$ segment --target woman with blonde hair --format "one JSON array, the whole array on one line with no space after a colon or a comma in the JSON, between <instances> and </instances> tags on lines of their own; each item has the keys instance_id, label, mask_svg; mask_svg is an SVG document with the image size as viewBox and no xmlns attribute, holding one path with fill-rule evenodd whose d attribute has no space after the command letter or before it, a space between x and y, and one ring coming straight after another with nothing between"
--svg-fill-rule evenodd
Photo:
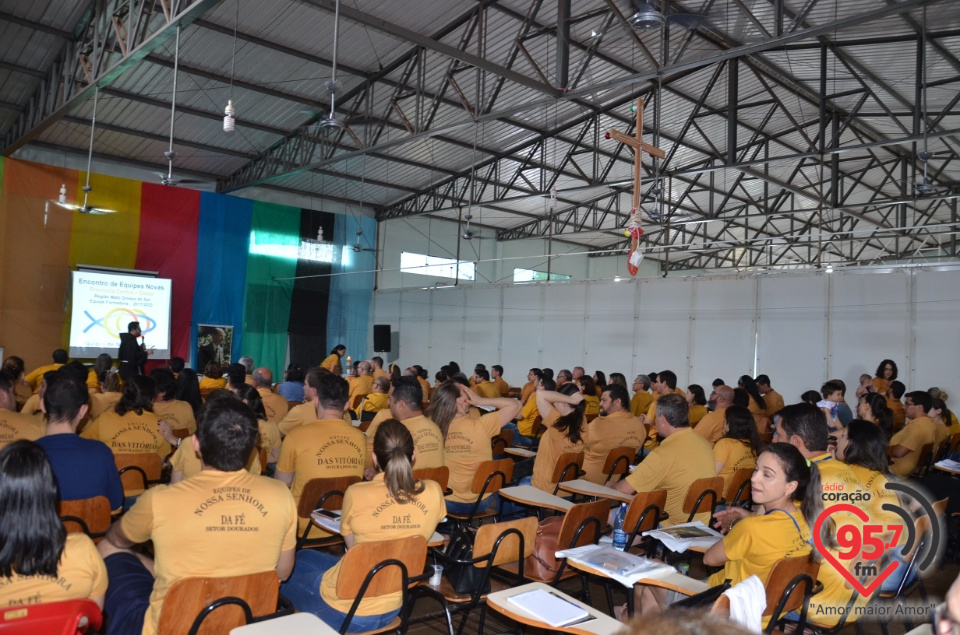
<instances>
[{"instance_id":1,"label":"woman with blonde hair","mask_svg":"<svg viewBox=\"0 0 960 635\"><path fill-rule=\"evenodd\" d=\"M340 529L347 549L358 543L393 539L419 535L429 540L445 513L443 493L435 481L416 481L412 472L415 456L413 438L405 426L395 419L388 419L378 427L374 440L374 463L383 470L370 481L358 483L348 488L344 494ZM291 600L298 611L314 613L337 631L341 628L353 603L352 599L341 598L336 594L341 561L333 555L313 550L305 549L298 552L293 575L281 586L282 594ZM359 632L382 629L397 616L401 607L401 597L399 593L362 600L346 632ZM404 518L402 525L396 525L395 517Z\"/></svg>"}]
</instances>

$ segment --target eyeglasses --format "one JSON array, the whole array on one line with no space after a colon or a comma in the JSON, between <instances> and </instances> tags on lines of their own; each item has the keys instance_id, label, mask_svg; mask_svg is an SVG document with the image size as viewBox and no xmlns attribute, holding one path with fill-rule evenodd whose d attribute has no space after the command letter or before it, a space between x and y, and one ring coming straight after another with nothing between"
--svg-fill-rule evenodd
<instances>
[{"instance_id":1,"label":"eyeglasses","mask_svg":"<svg viewBox=\"0 0 960 635\"><path fill-rule=\"evenodd\" d=\"M932 614L932 620L931 624L934 634L939 635L956 635L960 634L960 625L950 613L945 602L936 606Z\"/></svg>"}]
</instances>

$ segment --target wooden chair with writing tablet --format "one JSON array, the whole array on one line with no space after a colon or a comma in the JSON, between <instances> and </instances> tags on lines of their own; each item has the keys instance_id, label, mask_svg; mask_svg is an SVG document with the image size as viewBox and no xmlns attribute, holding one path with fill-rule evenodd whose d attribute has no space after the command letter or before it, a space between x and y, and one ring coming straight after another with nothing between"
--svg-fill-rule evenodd
<instances>
[{"instance_id":1,"label":"wooden chair with writing tablet","mask_svg":"<svg viewBox=\"0 0 960 635\"><path fill-rule=\"evenodd\" d=\"M349 486L361 481L359 476L347 476L345 477L317 478L309 480L305 485L300 496L297 512L299 518L305 518L309 520L302 535L298 536L296 547L297 552L303 548L325 547L343 543L342 535L333 535L326 537L310 539L309 534L314 526L310 516L315 509L324 509L330 511L340 511L342 507L344 493Z\"/></svg>"},{"instance_id":2,"label":"wooden chair with writing tablet","mask_svg":"<svg viewBox=\"0 0 960 635\"><path fill-rule=\"evenodd\" d=\"M609 451L605 460L602 471L606 476L604 483L611 481L616 476L622 477L628 473L629 467L633 462L637 454L637 448L624 446L614 448Z\"/></svg>"},{"instance_id":3,"label":"wooden chair with writing tablet","mask_svg":"<svg viewBox=\"0 0 960 635\"><path fill-rule=\"evenodd\" d=\"M456 565L465 565L483 569L483 575L472 592L463 594L457 592L445 576L442 580L440 591L446 600L455 607L455 611L463 614L456 635L461 635L472 610L483 602L487 594L481 592L489 579L491 593L523 584L524 559L531 555L535 543L538 526L536 518L532 516L516 520L483 525L476 532L473 550L473 557L469 560L454 560L442 553L436 553L437 563L445 567ZM477 632L483 634L487 606L482 603ZM494 570L500 573L502 577L492 577Z\"/></svg>"},{"instance_id":4,"label":"wooden chair with writing tablet","mask_svg":"<svg viewBox=\"0 0 960 635\"><path fill-rule=\"evenodd\" d=\"M111 523L112 517L109 500L102 495L85 499L69 501L61 501L59 505L59 516L67 532L84 533L97 543L106 535Z\"/></svg>"},{"instance_id":5,"label":"wooden chair with writing tablet","mask_svg":"<svg viewBox=\"0 0 960 635\"><path fill-rule=\"evenodd\" d=\"M808 555L781 559L772 569L765 585L766 597L766 607L762 615L770 620L768 625L764 630L765 635L785 632L777 628L777 622L785 615L792 611L800 612L800 618L796 632L802 632L806 624L806 614L810 599L817 590L816 579L821 565L811 561Z\"/></svg>"},{"instance_id":6,"label":"wooden chair with writing tablet","mask_svg":"<svg viewBox=\"0 0 960 635\"><path fill-rule=\"evenodd\" d=\"M154 452L142 453L114 454L115 463L119 473L125 497L137 496L147 489L160 483L162 471L162 458Z\"/></svg>"},{"instance_id":7,"label":"wooden chair with writing tablet","mask_svg":"<svg viewBox=\"0 0 960 635\"><path fill-rule=\"evenodd\" d=\"M484 461L477 466L471 486L471 492L477 496L472 509L468 514L457 514L448 512L447 516L458 522L468 525L472 524L474 520L482 521L487 518L499 518L500 514L499 504L478 511L478 507L486 496L497 492L508 485L512 477L514 464L510 458Z\"/></svg>"},{"instance_id":8,"label":"wooden chair with writing tablet","mask_svg":"<svg viewBox=\"0 0 960 635\"><path fill-rule=\"evenodd\" d=\"M449 470L448 466L439 466L439 467L415 469L413 471L414 480L431 480L438 483L445 494L448 494Z\"/></svg>"},{"instance_id":9,"label":"wooden chair with writing tablet","mask_svg":"<svg viewBox=\"0 0 960 635\"><path fill-rule=\"evenodd\" d=\"M580 478L583 474L582 468L584 460L584 453L582 451L574 453L561 453L557 459L551 479L556 485L552 494L557 495L559 488L559 483Z\"/></svg>"},{"instance_id":10,"label":"wooden chair with writing tablet","mask_svg":"<svg viewBox=\"0 0 960 635\"><path fill-rule=\"evenodd\" d=\"M597 543L607 523L610 506L608 499L601 499L596 501L574 505L564 514L557 542L557 551ZM589 603L589 592L586 577L579 572L566 566L566 559L559 559L556 573L548 577L539 577L534 570L525 570L524 577L528 580L545 583L555 587L560 582L575 576L580 576L585 602Z\"/></svg>"},{"instance_id":11,"label":"wooden chair with writing tablet","mask_svg":"<svg viewBox=\"0 0 960 635\"><path fill-rule=\"evenodd\" d=\"M702 513L712 513L719 502L723 491L724 482L721 476L696 479L690 486L683 504L683 512L690 514L686 522L693 522L696 515Z\"/></svg>"},{"instance_id":12,"label":"wooden chair with writing tablet","mask_svg":"<svg viewBox=\"0 0 960 635\"><path fill-rule=\"evenodd\" d=\"M734 471L723 498L726 504L731 506L735 506L751 500L750 480L754 472L753 468L742 468Z\"/></svg>"},{"instance_id":13,"label":"wooden chair with writing tablet","mask_svg":"<svg viewBox=\"0 0 960 635\"><path fill-rule=\"evenodd\" d=\"M179 580L172 585L165 596L158 623L158 633L181 633L193 635L218 635L229 632L233 628L252 622L257 617L276 615L279 595L279 579L275 570L252 574L220 578L188 578Z\"/></svg>"}]
</instances>

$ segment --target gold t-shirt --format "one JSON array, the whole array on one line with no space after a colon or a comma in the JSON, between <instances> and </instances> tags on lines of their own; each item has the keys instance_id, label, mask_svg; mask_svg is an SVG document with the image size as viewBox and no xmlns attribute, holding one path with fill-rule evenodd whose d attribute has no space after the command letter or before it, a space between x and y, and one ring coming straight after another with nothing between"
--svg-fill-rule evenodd
<instances>
[{"instance_id":1,"label":"gold t-shirt","mask_svg":"<svg viewBox=\"0 0 960 635\"><path fill-rule=\"evenodd\" d=\"M518 430L523 436L532 437L534 433L534 422L537 417L540 416L535 395L533 395L522 407L517 423Z\"/></svg>"},{"instance_id":2,"label":"gold t-shirt","mask_svg":"<svg viewBox=\"0 0 960 635\"><path fill-rule=\"evenodd\" d=\"M91 539L83 533L68 533L62 554L57 569L57 578L39 575L21 576L16 574L9 578L0 578L0 606L8 607L56 602L78 599L91 599L104 595L107 588L107 573L104 563Z\"/></svg>"},{"instance_id":3,"label":"gold t-shirt","mask_svg":"<svg viewBox=\"0 0 960 635\"><path fill-rule=\"evenodd\" d=\"M689 425L692 427L696 427L699 422L709 413L706 407L698 404L694 404L689 407Z\"/></svg>"},{"instance_id":4,"label":"gold t-shirt","mask_svg":"<svg viewBox=\"0 0 960 635\"><path fill-rule=\"evenodd\" d=\"M180 445L170 457L170 461L171 469L175 472L180 472L183 479L189 478L202 472L202 464L200 456L194 449L192 443L193 436L184 439ZM251 475L260 475L262 472L262 468L259 458L259 452L255 449L251 454L250 458L245 468Z\"/></svg>"},{"instance_id":5,"label":"gold t-shirt","mask_svg":"<svg viewBox=\"0 0 960 635\"><path fill-rule=\"evenodd\" d=\"M278 427L282 435L288 435L294 428L317 420L316 405L314 402L307 402L293 407L279 423Z\"/></svg>"},{"instance_id":6,"label":"gold t-shirt","mask_svg":"<svg viewBox=\"0 0 960 635\"><path fill-rule=\"evenodd\" d=\"M121 392L108 392L104 393L98 393L90 397L90 406L88 414L91 420L95 419L103 413L114 408L122 396Z\"/></svg>"},{"instance_id":7,"label":"gold t-shirt","mask_svg":"<svg viewBox=\"0 0 960 635\"><path fill-rule=\"evenodd\" d=\"M204 377L199 380L199 389L202 391L212 391L216 389L225 388L227 384L226 378L222 377L212 378L214 377Z\"/></svg>"},{"instance_id":8,"label":"gold t-shirt","mask_svg":"<svg viewBox=\"0 0 960 635\"><path fill-rule=\"evenodd\" d=\"M772 390L763 396L766 407L764 414L768 419L773 419L773 415L783 409L785 403L783 397L776 390Z\"/></svg>"},{"instance_id":9,"label":"gold t-shirt","mask_svg":"<svg viewBox=\"0 0 960 635\"><path fill-rule=\"evenodd\" d=\"M670 517L661 524L666 527L687 522L688 514L683 512L683 503L690 485L696 480L715 476L715 467L712 449L708 442L689 428L683 428L673 433L662 441L659 446L648 455L626 479L636 492L644 492L662 489L667 491L665 510ZM705 523L709 523L709 511L697 515L694 519Z\"/></svg>"},{"instance_id":10,"label":"gold t-shirt","mask_svg":"<svg viewBox=\"0 0 960 635\"><path fill-rule=\"evenodd\" d=\"M631 412L638 417L647 413L651 404L654 400L654 397L648 392L642 391L634 394L631 400Z\"/></svg>"},{"instance_id":11,"label":"gold t-shirt","mask_svg":"<svg viewBox=\"0 0 960 635\"><path fill-rule=\"evenodd\" d=\"M501 429L500 414L492 411L476 419L468 415L455 419L450 423L444 445L444 459L450 473L448 485L452 492L446 499L455 502L476 502L476 495L471 490L474 476L479 464L492 459L491 437L496 436Z\"/></svg>"},{"instance_id":12,"label":"gold t-shirt","mask_svg":"<svg viewBox=\"0 0 960 635\"><path fill-rule=\"evenodd\" d=\"M561 417L558 411L553 409L543 421L547 429L542 436L534 463L531 482L533 486L549 493L553 494L557 484L552 479L558 458L564 453L571 453L582 452L588 437L588 428L585 421L581 421L581 440L575 444L566 435L553 426Z\"/></svg>"},{"instance_id":13,"label":"gold t-shirt","mask_svg":"<svg viewBox=\"0 0 960 635\"><path fill-rule=\"evenodd\" d=\"M171 451L171 447L161 434L159 428L159 419L154 413L144 410L140 416L134 411L130 411L120 416L114 409L104 413L86 427L80 436L85 438L103 441L115 454L142 453L155 453L165 458Z\"/></svg>"},{"instance_id":14,"label":"gold t-shirt","mask_svg":"<svg viewBox=\"0 0 960 635\"><path fill-rule=\"evenodd\" d=\"M124 536L137 543L153 540L156 578L144 622L143 635L154 635L165 595L173 583L187 577L227 577L274 570L278 564L280 552L294 549L296 540L296 506L285 484L274 479L250 475L247 471L228 472L205 470L199 474L171 486L160 486L146 491L137 502L120 520Z\"/></svg>"},{"instance_id":15,"label":"gold t-shirt","mask_svg":"<svg viewBox=\"0 0 960 635\"><path fill-rule=\"evenodd\" d=\"M899 445L911 450L907 455L899 458L892 458L891 472L902 478L908 478L917 466L923 446L929 443L936 445L938 428L946 432L946 428L935 423L929 417L920 417L910 421L907 425L893 436L890 442L891 447Z\"/></svg>"},{"instance_id":16,"label":"gold t-shirt","mask_svg":"<svg viewBox=\"0 0 960 635\"><path fill-rule=\"evenodd\" d=\"M372 374L366 376L352 377L347 380L349 385L349 392L348 403L352 406L354 398L359 395L367 395L372 391L373 379Z\"/></svg>"},{"instance_id":17,"label":"gold t-shirt","mask_svg":"<svg viewBox=\"0 0 960 635\"><path fill-rule=\"evenodd\" d=\"M4 408L0 408L0 449L15 440L25 440L34 441L42 437L45 431L44 419L37 416L15 412Z\"/></svg>"},{"instance_id":18,"label":"gold t-shirt","mask_svg":"<svg viewBox=\"0 0 960 635\"><path fill-rule=\"evenodd\" d=\"M474 386L474 390L482 397L489 398L500 398L500 391L496 384L486 381Z\"/></svg>"},{"instance_id":19,"label":"gold t-shirt","mask_svg":"<svg viewBox=\"0 0 960 635\"><path fill-rule=\"evenodd\" d=\"M495 385L496 385L501 397L507 397L509 393L509 384L501 377L491 381Z\"/></svg>"},{"instance_id":20,"label":"gold t-shirt","mask_svg":"<svg viewBox=\"0 0 960 635\"><path fill-rule=\"evenodd\" d=\"M179 400L168 400L170 401L155 402L153 408L153 412L159 418L167 422L176 430L187 429L193 435L196 431L196 420L192 408L189 403Z\"/></svg>"},{"instance_id":21,"label":"gold t-shirt","mask_svg":"<svg viewBox=\"0 0 960 635\"><path fill-rule=\"evenodd\" d=\"M725 412L726 408L722 408L709 413L702 418L694 430L694 432L704 438L712 445L716 443L723 435L723 429L725 422Z\"/></svg>"},{"instance_id":22,"label":"gold t-shirt","mask_svg":"<svg viewBox=\"0 0 960 635\"><path fill-rule=\"evenodd\" d=\"M445 504L439 484L433 481L422 481L425 491L403 505L391 497L384 483L384 475L378 474L373 480L356 484L348 488L344 496L341 520L341 531L344 536L353 535L356 543L379 541L420 535L429 540L445 513ZM331 607L344 613L350 610L353 600L340 599L335 592L341 563L339 562L324 574L320 587L321 598ZM357 615L380 615L399 608L401 604L401 592L362 601L358 608Z\"/></svg>"},{"instance_id":23,"label":"gold t-shirt","mask_svg":"<svg viewBox=\"0 0 960 635\"><path fill-rule=\"evenodd\" d=\"M266 415L268 420L275 424L279 423L289 412L289 405L286 399L282 396L272 392L267 388L257 388L257 392L260 394Z\"/></svg>"},{"instance_id":24,"label":"gold t-shirt","mask_svg":"<svg viewBox=\"0 0 960 635\"><path fill-rule=\"evenodd\" d=\"M584 395L585 408L584 413L586 415L599 415L600 409L599 402L599 398L595 395Z\"/></svg>"},{"instance_id":25,"label":"gold t-shirt","mask_svg":"<svg viewBox=\"0 0 960 635\"><path fill-rule=\"evenodd\" d=\"M605 484L607 474L602 471L608 452L617 447L628 447L639 448L642 444L646 437L646 430L640 420L627 411L621 411L605 416L598 417L588 425L587 441L584 446L584 460L583 469L586 474L581 478L599 484Z\"/></svg>"},{"instance_id":26,"label":"gold t-shirt","mask_svg":"<svg viewBox=\"0 0 960 635\"><path fill-rule=\"evenodd\" d=\"M371 412L378 413L383 410L388 408L388 401L389 395L386 393L370 393L363 399L361 410L364 412Z\"/></svg>"},{"instance_id":27,"label":"gold t-shirt","mask_svg":"<svg viewBox=\"0 0 960 635\"><path fill-rule=\"evenodd\" d=\"M756 456L749 444L738 439L722 438L713 446L714 462L723 462L723 466L717 475L724 479L724 488L723 493L725 494L736 470L745 469L754 469L756 465Z\"/></svg>"},{"instance_id":28,"label":"gold t-shirt","mask_svg":"<svg viewBox=\"0 0 960 635\"><path fill-rule=\"evenodd\" d=\"M339 355L332 353L323 360L320 365L322 367L334 373L336 366L340 365L341 363Z\"/></svg>"},{"instance_id":29,"label":"gold t-shirt","mask_svg":"<svg viewBox=\"0 0 960 635\"><path fill-rule=\"evenodd\" d=\"M414 469L418 469L440 467L444 465L444 442L441 431L437 425L424 415L420 415L400 422L410 431L413 438L416 455L414 461ZM376 432L381 423L394 417L389 409L385 409L377 413L366 432L367 450L367 467L372 466L373 446Z\"/></svg>"},{"instance_id":30,"label":"gold t-shirt","mask_svg":"<svg viewBox=\"0 0 960 635\"><path fill-rule=\"evenodd\" d=\"M345 476L363 477L366 454L365 435L358 429L338 419L323 419L295 428L283 441L276 467L277 471L294 475L291 487L291 493L298 504L304 487L312 478L329 478ZM309 519L300 518L298 531L302 531L310 523Z\"/></svg>"}]
</instances>

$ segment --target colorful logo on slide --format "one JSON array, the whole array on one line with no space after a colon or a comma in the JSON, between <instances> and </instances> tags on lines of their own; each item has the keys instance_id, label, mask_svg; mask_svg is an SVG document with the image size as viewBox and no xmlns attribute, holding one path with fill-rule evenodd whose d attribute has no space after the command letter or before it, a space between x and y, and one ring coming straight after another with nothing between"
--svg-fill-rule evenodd
<instances>
[{"instance_id":1,"label":"colorful logo on slide","mask_svg":"<svg viewBox=\"0 0 960 635\"><path fill-rule=\"evenodd\" d=\"M91 322L83 329L84 333L97 326L102 327L111 337L119 339L120 333L126 333L128 323L132 321L140 321L142 334L148 334L157 327L155 319L129 308L114 308L105 317L97 319L85 310L84 313Z\"/></svg>"}]
</instances>

